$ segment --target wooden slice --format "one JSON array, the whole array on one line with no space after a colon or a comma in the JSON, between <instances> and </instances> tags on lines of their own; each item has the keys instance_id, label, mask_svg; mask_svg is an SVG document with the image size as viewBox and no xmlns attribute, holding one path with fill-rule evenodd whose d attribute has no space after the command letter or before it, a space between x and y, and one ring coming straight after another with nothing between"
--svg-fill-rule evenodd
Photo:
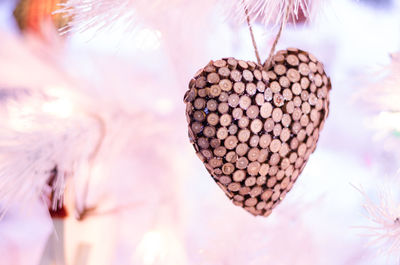
<instances>
[{"instance_id":1,"label":"wooden slice","mask_svg":"<svg viewBox=\"0 0 400 265\"><path fill-rule=\"evenodd\" d=\"M206 86L207 82L206 78L202 76L203 77L198 77L200 78L196 79L195 86L198 88L204 88Z\"/></svg>"},{"instance_id":2,"label":"wooden slice","mask_svg":"<svg viewBox=\"0 0 400 265\"><path fill-rule=\"evenodd\" d=\"M247 170L248 174L252 176L254 176L258 175L259 170L261 165L259 164L261 163L254 161L256 162L252 162L248 165Z\"/></svg>"},{"instance_id":3,"label":"wooden slice","mask_svg":"<svg viewBox=\"0 0 400 265\"><path fill-rule=\"evenodd\" d=\"M291 135L290 130L288 128L284 128L283 130L282 128L282 131L280 135L280 140L283 142L285 142L289 140Z\"/></svg>"},{"instance_id":4,"label":"wooden slice","mask_svg":"<svg viewBox=\"0 0 400 265\"><path fill-rule=\"evenodd\" d=\"M191 126L191 128L193 132L193 133L198 134L203 130L203 125L201 123L197 122L193 122Z\"/></svg>"},{"instance_id":5,"label":"wooden slice","mask_svg":"<svg viewBox=\"0 0 400 265\"><path fill-rule=\"evenodd\" d=\"M262 121L258 119L254 119L251 123L250 128L252 132L256 134L262 130L263 126L263 125Z\"/></svg>"},{"instance_id":6,"label":"wooden slice","mask_svg":"<svg viewBox=\"0 0 400 265\"><path fill-rule=\"evenodd\" d=\"M260 70L256 69L253 73L255 78L259 81L263 80L262 79L262 75Z\"/></svg>"},{"instance_id":7,"label":"wooden slice","mask_svg":"<svg viewBox=\"0 0 400 265\"><path fill-rule=\"evenodd\" d=\"M256 179L253 175L252 177L248 177L245 181L245 186L250 187L255 185L256 183Z\"/></svg>"},{"instance_id":8,"label":"wooden slice","mask_svg":"<svg viewBox=\"0 0 400 265\"><path fill-rule=\"evenodd\" d=\"M258 106L262 106L263 105L265 101L264 100L264 95L259 93L259 94L256 95L255 100L255 101Z\"/></svg>"},{"instance_id":9,"label":"wooden slice","mask_svg":"<svg viewBox=\"0 0 400 265\"><path fill-rule=\"evenodd\" d=\"M222 114L226 114L229 110L229 104L225 102L223 102L219 104L218 107L218 112Z\"/></svg>"},{"instance_id":10,"label":"wooden slice","mask_svg":"<svg viewBox=\"0 0 400 265\"><path fill-rule=\"evenodd\" d=\"M267 86L263 83L265 82L260 81L258 82L257 83L257 90L260 92L264 92L266 87Z\"/></svg>"},{"instance_id":11,"label":"wooden slice","mask_svg":"<svg viewBox=\"0 0 400 265\"><path fill-rule=\"evenodd\" d=\"M236 108L232 111L232 115L235 120L237 120L241 118L242 118L243 114L243 110L240 108Z\"/></svg>"},{"instance_id":12,"label":"wooden slice","mask_svg":"<svg viewBox=\"0 0 400 265\"><path fill-rule=\"evenodd\" d=\"M252 147L257 147L259 143L260 137L258 135L254 135L250 137L249 144Z\"/></svg>"},{"instance_id":13,"label":"wooden slice","mask_svg":"<svg viewBox=\"0 0 400 265\"><path fill-rule=\"evenodd\" d=\"M227 152L226 148L222 147L224 146L220 146L215 149L214 150L214 155L218 157L224 157Z\"/></svg>"},{"instance_id":14,"label":"wooden slice","mask_svg":"<svg viewBox=\"0 0 400 265\"><path fill-rule=\"evenodd\" d=\"M227 153L225 157L226 161L232 163L236 163L236 162L238 158L238 156L235 151L231 151Z\"/></svg>"},{"instance_id":15,"label":"wooden slice","mask_svg":"<svg viewBox=\"0 0 400 265\"><path fill-rule=\"evenodd\" d=\"M273 130L275 123L273 119L272 118L268 118L264 123L264 130L267 132L271 132Z\"/></svg>"},{"instance_id":16,"label":"wooden slice","mask_svg":"<svg viewBox=\"0 0 400 265\"><path fill-rule=\"evenodd\" d=\"M267 118L271 116L273 107L272 107L271 103L267 102L263 104L260 109L260 116L264 118Z\"/></svg>"},{"instance_id":17,"label":"wooden slice","mask_svg":"<svg viewBox=\"0 0 400 265\"><path fill-rule=\"evenodd\" d=\"M307 62L305 63L309 62L309 60L308 56L304 53L300 53L297 55L301 62Z\"/></svg>"},{"instance_id":18,"label":"wooden slice","mask_svg":"<svg viewBox=\"0 0 400 265\"><path fill-rule=\"evenodd\" d=\"M250 131L247 129L243 129L241 130L240 130L238 134L238 138L240 142L247 142L249 140L251 132L250 134Z\"/></svg>"},{"instance_id":19,"label":"wooden slice","mask_svg":"<svg viewBox=\"0 0 400 265\"><path fill-rule=\"evenodd\" d=\"M273 139L275 140L272 140L270 144L270 148L271 152L276 153L277 151L278 153L281 147L281 141L277 139Z\"/></svg>"},{"instance_id":20,"label":"wooden slice","mask_svg":"<svg viewBox=\"0 0 400 265\"><path fill-rule=\"evenodd\" d=\"M282 125L278 123L276 123L273 130L273 134L274 138L277 137L279 137L282 131Z\"/></svg>"},{"instance_id":21,"label":"wooden slice","mask_svg":"<svg viewBox=\"0 0 400 265\"><path fill-rule=\"evenodd\" d=\"M239 190L241 186L239 183L233 182L228 185L228 190L233 191L231 192L235 192L239 191Z\"/></svg>"},{"instance_id":22,"label":"wooden slice","mask_svg":"<svg viewBox=\"0 0 400 265\"><path fill-rule=\"evenodd\" d=\"M227 79L222 79L219 83L219 85L221 89L221 90L225 91L229 91L231 90L233 86L231 81Z\"/></svg>"},{"instance_id":23,"label":"wooden slice","mask_svg":"<svg viewBox=\"0 0 400 265\"><path fill-rule=\"evenodd\" d=\"M205 99L201 98L197 98L194 102L193 106L194 106L195 109L201 110L205 108L206 104L206 103Z\"/></svg>"},{"instance_id":24,"label":"wooden slice","mask_svg":"<svg viewBox=\"0 0 400 265\"><path fill-rule=\"evenodd\" d=\"M226 78L230 76L230 71L228 67L223 67L219 69L218 70L218 74L222 77Z\"/></svg>"},{"instance_id":25,"label":"wooden slice","mask_svg":"<svg viewBox=\"0 0 400 265\"><path fill-rule=\"evenodd\" d=\"M212 112L217 110L217 108L218 104L216 100L212 99L211 99L207 101L207 106L206 106L209 111L213 111Z\"/></svg>"},{"instance_id":26,"label":"wooden slice","mask_svg":"<svg viewBox=\"0 0 400 265\"><path fill-rule=\"evenodd\" d=\"M299 66L299 70L300 74L304 76L308 76L310 73L310 69L308 65L309 64L303 63L302 62Z\"/></svg>"},{"instance_id":27,"label":"wooden slice","mask_svg":"<svg viewBox=\"0 0 400 265\"><path fill-rule=\"evenodd\" d=\"M215 138L214 138L210 140L210 143L211 147L215 149L216 148L220 146L221 142L219 139Z\"/></svg>"},{"instance_id":28,"label":"wooden slice","mask_svg":"<svg viewBox=\"0 0 400 265\"><path fill-rule=\"evenodd\" d=\"M283 88L287 88L290 87L290 83L291 84L289 79L287 79L289 78L285 76L281 76L279 79L279 83Z\"/></svg>"},{"instance_id":29,"label":"wooden slice","mask_svg":"<svg viewBox=\"0 0 400 265\"><path fill-rule=\"evenodd\" d=\"M242 156L246 155L246 154L249 149L248 145L245 143L241 143L239 144L238 144L235 150L235 151L238 156Z\"/></svg>"},{"instance_id":30,"label":"wooden slice","mask_svg":"<svg viewBox=\"0 0 400 265\"><path fill-rule=\"evenodd\" d=\"M284 75L286 72L286 67L282 64L276 64L274 67L274 72L278 75Z\"/></svg>"},{"instance_id":31,"label":"wooden slice","mask_svg":"<svg viewBox=\"0 0 400 265\"><path fill-rule=\"evenodd\" d=\"M273 97L273 93L271 89L270 88L266 88L264 92L264 99L267 101L271 101Z\"/></svg>"},{"instance_id":32,"label":"wooden slice","mask_svg":"<svg viewBox=\"0 0 400 265\"><path fill-rule=\"evenodd\" d=\"M245 95L243 96L241 96L239 102L240 107L244 110L248 110L247 109L251 104L251 98L249 96Z\"/></svg>"},{"instance_id":33,"label":"wooden slice","mask_svg":"<svg viewBox=\"0 0 400 265\"><path fill-rule=\"evenodd\" d=\"M254 77L251 71L247 70L244 70L243 72L243 76L244 80L246 80L248 82L252 82Z\"/></svg>"},{"instance_id":34,"label":"wooden slice","mask_svg":"<svg viewBox=\"0 0 400 265\"><path fill-rule=\"evenodd\" d=\"M231 124L228 128L228 133L231 135L236 135L238 130L238 126L235 124Z\"/></svg>"},{"instance_id":35,"label":"wooden slice","mask_svg":"<svg viewBox=\"0 0 400 265\"><path fill-rule=\"evenodd\" d=\"M231 69L236 69L237 65L238 64L236 59L232 58L228 58L227 63L228 63L228 67Z\"/></svg>"},{"instance_id":36,"label":"wooden slice","mask_svg":"<svg viewBox=\"0 0 400 265\"><path fill-rule=\"evenodd\" d=\"M269 165L267 164L263 164L260 166L259 175L260 173L260 178L263 177L260 181L257 178L257 183L258 185L262 185L265 184L266 180L266 177L264 177L268 174L269 169Z\"/></svg>"},{"instance_id":37,"label":"wooden slice","mask_svg":"<svg viewBox=\"0 0 400 265\"><path fill-rule=\"evenodd\" d=\"M250 194L251 197L254 198L260 195L263 191L262 187L258 186L256 186L252 188L249 194ZM257 203L258 205L258 202Z\"/></svg>"},{"instance_id":38,"label":"wooden slice","mask_svg":"<svg viewBox=\"0 0 400 265\"><path fill-rule=\"evenodd\" d=\"M228 136L228 130L224 127L222 127L218 129L217 134L217 138L221 140L223 140L227 138Z\"/></svg>"},{"instance_id":39,"label":"wooden slice","mask_svg":"<svg viewBox=\"0 0 400 265\"><path fill-rule=\"evenodd\" d=\"M247 117L251 118L249 119L254 119L258 116L259 112L259 110L258 106L253 105L249 107L246 112Z\"/></svg>"},{"instance_id":40,"label":"wooden slice","mask_svg":"<svg viewBox=\"0 0 400 265\"><path fill-rule=\"evenodd\" d=\"M241 182L245 179L246 175L245 171L243 170L236 170L233 174L233 180L236 182Z\"/></svg>"},{"instance_id":41,"label":"wooden slice","mask_svg":"<svg viewBox=\"0 0 400 265\"><path fill-rule=\"evenodd\" d=\"M297 56L293 55L289 55L286 57L286 61L289 65L294 66L298 66L299 64L299 58Z\"/></svg>"},{"instance_id":42,"label":"wooden slice","mask_svg":"<svg viewBox=\"0 0 400 265\"><path fill-rule=\"evenodd\" d=\"M237 82L241 81L242 77L242 74L237 70L232 70L230 74L230 78L234 81Z\"/></svg>"},{"instance_id":43,"label":"wooden slice","mask_svg":"<svg viewBox=\"0 0 400 265\"><path fill-rule=\"evenodd\" d=\"M225 114L220 117L220 122L221 126L229 126L231 124L232 120L232 119L231 115L227 114Z\"/></svg>"},{"instance_id":44,"label":"wooden slice","mask_svg":"<svg viewBox=\"0 0 400 265\"><path fill-rule=\"evenodd\" d=\"M283 111L279 108L275 108L272 113L272 118L274 122L279 123L281 120L283 116Z\"/></svg>"},{"instance_id":45,"label":"wooden slice","mask_svg":"<svg viewBox=\"0 0 400 265\"><path fill-rule=\"evenodd\" d=\"M255 84L253 83L248 83L246 86L246 91L248 95L252 95L251 96L256 94L257 90L257 88Z\"/></svg>"},{"instance_id":46,"label":"wooden slice","mask_svg":"<svg viewBox=\"0 0 400 265\"><path fill-rule=\"evenodd\" d=\"M272 166L277 166L275 165L279 164L280 160L280 155L277 153L273 153L270 158L269 163Z\"/></svg>"},{"instance_id":47,"label":"wooden slice","mask_svg":"<svg viewBox=\"0 0 400 265\"><path fill-rule=\"evenodd\" d=\"M281 85L278 83L280 82L274 81L269 85L271 91L273 92L271 93L277 93L281 91Z\"/></svg>"},{"instance_id":48,"label":"wooden slice","mask_svg":"<svg viewBox=\"0 0 400 265\"><path fill-rule=\"evenodd\" d=\"M229 95L225 92L221 92L220 96L218 98L220 102L227 102Z\"/></svg>"},{"instance_id":49,"label":"wooden slice","mask_svg":"<svg viewBox=\"0 0 400 265\"><path fill-rule=\"evenodd\" d=\"M229 106L231 106L233 108L237 107L239 104L239 96L236 94L231 94L230 96L229 94L228 101Z\"/></svg>"},{"instance_id":50,"label":"wooden slice","mask_svg":"<svg viewBox=\"0 0 400 265\"><path fill-rule=\"evenodd\" d=\"M249 66L248 65L245 61L241 60L238 61L238 66L242 69L248 69Z\"/></svg>"},{"instance_id":51,"label":"wooden slice","mask_svg":"<svg viewBox=\"0 0 400 265\"><path fill-rule=\"evenodd\" d=\"M247 156L249 161L253 162L258 160L259 155L260 151L258 148L251 148L248 153ZM258 173L258 170L257 171Z\"/></svg>"},{"instance_id":52,"label":"wooden slice","mask_svg":"<svg viewBox=\"0 0 400 265\"><path fill-rule=\"evenodd\" d=\"M227 64L225 60L217 60L213 62L213 64L214 66L219 68L222 67L226 66Z\"/></svg>"},{"instance_id":53,"label":"wooden slice","mask_svg":"<svg viewBox=\"0 0 400 265\"><path fill-rule=\"evenodd\" d=\"M290 150L290 148L288 144L287 143L283 143L279 152L279 155L282 157L286 157Z\"/></svg>"},{"instance_id":54,"label":"wooden slice","mask_svg":"<svg viewBox=\"0 0 400 265\"><path fill-rule=\"evenodd\" d=\"M224 145L227 149L232 150L237 146L238 142L238 140L236 136L231 136L233 135L229 136L225 139L224 144Z\"/></svg>"},{"instance_id":55,"label":"wooden slice","mask_svg":"<svg viewBox=\"0 0 400 265\"><path fill-rule=\"evenodd\" d=\"M297 96L293 98L293 102L295 107L300 107L302 103L302 101L300 97L298 96Z\"/></svg>"},{"instance_id":56,"label":"wooden slice","mask_svg":"<svg viewBox=\"0 0 400 265\"><path fill-rule=\"evenodd\" d=\"M286 74L287 77L290 81L291 82L295 83L296 82L300 81L300 77L301 77L299 72L296 70L292 68L288 70Z\"/></svg>"},{"instance_id":57,"label":"wooden slice","mask_svg":"<svg viewBox=\"0 0 400 265\"><path fill-rule=\"evenodd\" d=\"M249 162L247 158L245 157L240 157L236 162L236 168L241 169L246 169L248 165Z\"/></svg>"},{"instance_id":58,"label":"wooden slice","mask_svg":"<svg viewBox=\"0 0 400 265\"><path fill-rule=\"evenodd\" d=\"M291 89L286 88L286 89L283 90L282 95L284 99L284 100L289 101L293 98L293 94L291 90Z\"/></svg>"},{"instance_id":59,"label":"wooden slice","mask_svg":"<svg viewBox=\"0 0 400 265\"><path fill-rule=\"evenodd\" d=\"M193 117L196 121L200 122L204 121L206 116L204 112L202 111L196 111L193 113Z\"/></svg>"},{"instance_id":60,"label":"wooden slice","mask_svg":"<svg viewBox=\"0 0 400 265\"><path fill-rule=\"evenodd\" d=\"M218 74L214 72L213 72L207 75L207 81L211 84L218 84L220 80L220 78Z\"/></svg>"},{"instance_id":61,"label":"wooden slice","mask_svg":"<svg viewBox=\"0 0 400 265\"><path fill-rule=\"evenodd\" d=\"M291 116L289 114L285 113L286 114L283 114L281 122L284 128L285 127L289 127L291 123Z\"/></svg>"},{"instance_id":62,"label":"wooden slice","mask_svg":"<svg viewBox=\"0 0 400 265\"><path fill-rule=\"evenodd\" d=\"M292 91L294 95L300 95L302 90L302 88L300 84L298 83L294 83L291 88Z\"/></svg>"},{"instance_id":63,"label":"wooden slice","mask_svg":"<svg viewBox=\"0 0 400 265\"><path fill-rule=\"evenodd\" d=\"M258 161L258 162L263 163L268 159L269 152L268 149L261 149L259 154Z\"/></svg>"},{"instance_id":64,"label":"wooden slice","mask_svg":"<svg viewBox=\"0 0 400 265\"><path fill-rule=\"evenodd\" d=\"M211 138L215 136L216 132L216 131L215 127L211 126L206 126L203 131L204 136L209 137L207 138Z\"/></svg>"},{"instance_id":65,"label":"wooden slice","mask_svg":"<svg viewBox=\"0 0 400 265\"><path fill-rule=\"evenodd\" d=\"M207 149L209 147L209 143L207 139L204 137L200 137L197 141L198 146L202 149Z\"/></svg>"},{"instance_id":66,"label":"wooden slice","mask_svg":"<svg viewBox=\"0 0 400 265\"><path fill-rule=\"evenodd\" d=\"M242 82L235 82L233 86L234 91L238 94L242 94L245 90L245 84Z\"/></svg>"},{"instance_id":67,"label":"wooden slice","mask_svg":"<svg viewBox=\"0 0 400 265\"><path fill-rule=\"evenodd\" d=\"M264 149L268 147L270 144L272 140L271 136L269 134L265 134L260 137L259 146Z\"/></svg>"},{"instance_id":68,"label":"wooden slice","mask_svg":"<svg viewBox=\"0 0 400 265\"><path fill-rule=\"evenodd\" d=\"M273 99L273 103L274 101L275 106L280 107L282 107L284 104L284 97L280 94L279 93L275 93Z\"/></svg>"}]
</instances>

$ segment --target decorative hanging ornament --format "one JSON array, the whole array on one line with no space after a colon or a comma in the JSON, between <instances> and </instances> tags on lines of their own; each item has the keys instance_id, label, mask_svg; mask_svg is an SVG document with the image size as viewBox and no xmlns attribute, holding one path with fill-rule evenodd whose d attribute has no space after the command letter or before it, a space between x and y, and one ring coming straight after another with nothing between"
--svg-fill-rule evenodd
<instances>
[{"instance_id":1,"label":"decorative hanging ornament","mask_svg":"<svg viewBox=\"0 0 400 265\"><path fill-rule=\"evenodd\" d=\"M55 27L59 29L66 27L70 19L59 13L55 14L54 12L60 9L61 5L67 1L65 0L20 0L14 11L14 16L16 20L21 31L32 31L37 33L41 33L41 28L43 23L47 21L52 21Z\"/></svg>"},{"instance_id":2,"label":"decorative hanging ornament","mask_svg":"<svg viewBox=\"0 0 400 265\"><path fill-rule=\"evenodd\" d=\"M215 181L235 205L243 207L253 215L268 216L276 205L281 201L290 190L305 166L310 156L314 151L329 111L329 94L331 83L324 70L324 66L312 55L299 49L291 48L273 53L283 27L282 24L267 61L261 65L251 28L250 29L258 63L228 58L212 61L198 72L189 83L189 88L184 97L187 121L189 126L189 138L202 162Z\"/></svg>"}]
</instances>

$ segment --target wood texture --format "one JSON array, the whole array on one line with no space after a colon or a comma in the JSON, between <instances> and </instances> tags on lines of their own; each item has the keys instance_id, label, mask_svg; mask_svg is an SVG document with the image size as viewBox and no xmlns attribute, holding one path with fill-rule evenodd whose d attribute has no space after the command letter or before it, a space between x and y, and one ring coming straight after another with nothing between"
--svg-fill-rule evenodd
<instances>
[{"instance_id":1,"label":"wood texture","mask_svg":"<svg viewBox=\"0 0 400 265\"><path fill-rule=\"evenodd\" d=\"M217 183L235 205L242 207L253 215L268 216L272 210L285 196L292 187L315 148L322 128L329 111L329 92L331 88L330 80L324 71L323 65L307 52L294 48L284 51L280 51L273 57L272 64L267 71L261 65L232 58L226 58L211 62L198 73L190 82L184 100L187 105L186 114L189 124L189 136L199 157Z\"/></svg>"}]
</instances>

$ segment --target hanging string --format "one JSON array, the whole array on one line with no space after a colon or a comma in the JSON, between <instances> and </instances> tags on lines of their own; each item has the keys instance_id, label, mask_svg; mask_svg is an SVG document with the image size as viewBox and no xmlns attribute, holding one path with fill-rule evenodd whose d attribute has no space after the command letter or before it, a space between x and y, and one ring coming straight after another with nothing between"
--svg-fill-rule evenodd
<instances>
[{"instance_id":1,"label":"hanging string","mask_svg":"<svg viewBox=\"0 0 400 265\"><path fill-rule=\"evenodd\" d=\"M266 60L264 64L264 68L267 69L269 68L272 61L273 56L275 52L276 46L280 38L282 32L289 18L290 11L289 13L292 3L290 0L285 11L284 18L285 19L282 19L279 30L272 45L269 55L268 59Z\"/></svg>"},{"instance_id":2,"label":"hanging string","mask_svg":"<svg viewBox=\"0 0 400 265\"><path fill-rule=\"evenodd\" d=\"M252 41L252 42L254 49L256 58L259 65L261 65L261 61L258 50L254 35L252 27L249 16L247 7L245 7L245 10L246 18L250 33ZM243 3L244 5L244 2Z\"/></svg>"}]
</instances>

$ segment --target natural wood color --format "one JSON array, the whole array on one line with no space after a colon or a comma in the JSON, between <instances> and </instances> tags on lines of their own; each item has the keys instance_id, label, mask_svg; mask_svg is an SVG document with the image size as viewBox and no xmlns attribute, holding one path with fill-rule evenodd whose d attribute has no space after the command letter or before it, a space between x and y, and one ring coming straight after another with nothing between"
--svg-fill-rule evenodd
<instances>
[{"instance_id":1,"label":"natural wood color","mask_svg":"<svg viewBox=\"0 0 400 265\"><path fill-rule=\"evenodd\" d=\"M239 102L240 107L244 110L248 110L247 109L251 104L251 98L249 96L245 95L243 96L241 96Z\"/></svg>"},{"instance_id":2,"label":"natural wood color","mask_svg":"<svg viewBox=\"0 0 400 265\"><path fill-rule=\"evenodd\" d=\"M218 107L218 112L221 114L225 114L229 111L229 107L228 103L224 102L223 102L219 104Z\"/></svg>"},{"instance_id":3,"label":"natural wood color","mask_svg":"<svg viewBox=\"0 0 400 265\"><path fill-rule=\"evenodd\" d=\"M258 135L254 135L250 137L249 144L252 147L257 147L259 143L260 137Z\"/></svg>"},{"instance_id":4,"label":"natural wood color","mask_svg":"<svg viewBox=\"0 0 400 265\"><path fill-rule=\"evenodd\" d=\"M189 124L188 133L197 155L217 183L235 203L255 215L268 216L273 208L285 197L305 165L316 146L320 131L328 114L329 92L331 84L323 69L323 65L305 52L297 49L289 49L277 52L269 69L263 70L255 63L228 58L210 62L191 79L184 97L186 105L186 117Z\"/></svg>"},{"instance_id":5,"label":"natural wood color","mask_svg":"<svg viewBox=\"0 0 400 265\"><path fill-rule=\"evenodd\" d=\"M238 140L236 136L231 136L233 135L229 136L225 139L224 144L225 147L230 150L234 149L237 145L238 144Z\"/></svg>"},{"instance_id":6,"label":"natural wood color","mask_svg":"<svg viewBox=\"0 0 400 265\"><path fill-rule=\"evenodd\" d=\"M243 114L243 110L240 108L236 108L232 111L232 115L235 120L237 120L241 118L242 118Z\"/></svg>"},{"instance_id":7,"label":"natural wood color","mask_svg":"<svg viewBox=\"0 0 400 265\"><path fill-rule=\"evenodd\" d=\"M257 92L257 86L253 83L248 83L246 86L246 91L248 95L252 96L256 94Z\"/></svg>"},{"instance_id":8,"label":"natural wood color","mask_svg":"<svg viewBox=\"0 0 400 265\"><path fill-rule=\"evenodd\" d=\"M245 143L241 143L239 144L238 144L235 150L235 151L238 156L242 156L246 155L246 154L249 149L248 145Z\"/></svg>"},{"instance_id":9,"label":"natural wood color","mask_svg":"<svg viewBox=\"0 0 400 265\"><path fill-rule=\"evenodd\" d=\"M264 125L264 129L267 133L273 131L274 126L275 124L273 119L272 118L268 118L265 122Z\"/></svg>"},{"instance_id":10,"label":"natural wood color","mask_svg":"<svg viewBox=\"0 0 400 265\"><path fill-rule=\"evenodd\" d=\"M236 162L236 168L241 169L246 169L248 165L249 162L247 158L245 157L240 157Z\"/></svg>"},{"instance_id":11,"label":"natural wood color","mask_svg":"<svg viewBox=\"0 0 400 265\"><path fill-rule=\"evenodd\" d=\"M221 126L229 126L231 124L232 120L232 119L231 115L227 114L225 114L220 117L220 122Z\"/></svg>"}]
</instances>

